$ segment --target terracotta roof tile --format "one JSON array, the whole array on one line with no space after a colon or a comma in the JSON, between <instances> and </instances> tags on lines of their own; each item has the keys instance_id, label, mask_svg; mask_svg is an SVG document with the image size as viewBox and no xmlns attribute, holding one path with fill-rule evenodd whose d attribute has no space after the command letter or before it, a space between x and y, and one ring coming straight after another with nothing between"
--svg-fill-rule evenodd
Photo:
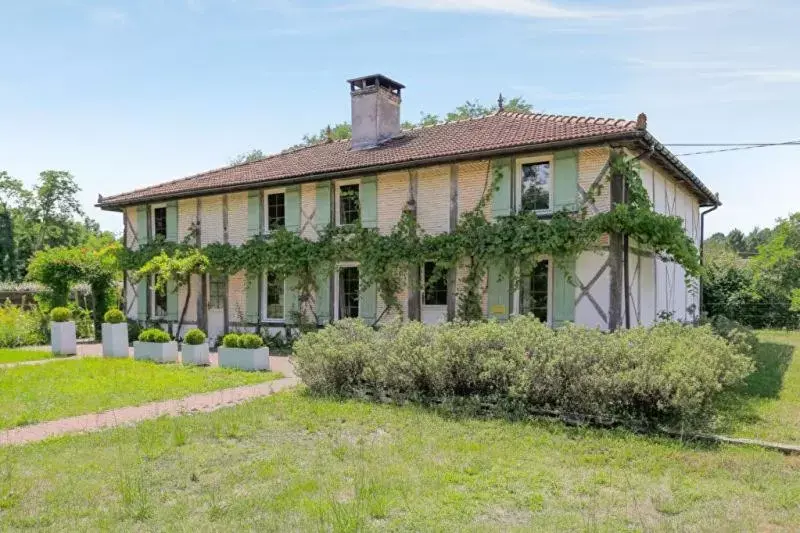
<instances>
[{"instance_id":1,"label":"terracotta roof tile","mask_svg":"<svg viewBox=\"0 0 800 533\"><path fill-rule=\"evenodd\" d=\"M405 130L397 137L376 148L356 151L351 150L349 141L326 142L273 155L258 161L223 168L101 199L97 205L108 208L140 203L153 199L162 199L236 187L256 186L274 180L308 177L329 173L355 171L385 165L420 162L430 159L545 143L585 139L610 135L636 132L636 122L602 118L501 112L484 117L457 121Z\"/></svg>"}]
</instances>

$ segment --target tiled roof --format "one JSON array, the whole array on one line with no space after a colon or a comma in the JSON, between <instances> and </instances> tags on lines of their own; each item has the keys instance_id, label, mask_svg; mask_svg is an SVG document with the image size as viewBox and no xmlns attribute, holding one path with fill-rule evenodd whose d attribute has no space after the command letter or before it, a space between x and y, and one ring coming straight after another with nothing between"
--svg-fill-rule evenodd
<instances>
[{"instance_id":1,"label":"tiled roof","mask_svg":"<svg viewBox=\"0 0 800 533\"><path fill-rule=\"evenodd\" d=\"M98 206L111 208L141 203L145 201L250 187L277 180L308 178L324 174L355 172L384 166L417 163L428 160L517 147L568 141L577 141L633 133L637 131L637 122L599 118L501 112L486 117L457 121L403 131L399 136L375 148L355 151L350 149L350 141L326 142L273 155L258 161L222 168L121 194L99 199Z\"/></svg>"}]
</instances>

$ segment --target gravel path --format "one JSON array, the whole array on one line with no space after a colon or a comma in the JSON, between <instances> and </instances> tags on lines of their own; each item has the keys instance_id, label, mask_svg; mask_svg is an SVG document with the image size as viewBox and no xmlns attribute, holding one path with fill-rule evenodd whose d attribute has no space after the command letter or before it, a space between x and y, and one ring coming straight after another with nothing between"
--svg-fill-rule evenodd
<instances>
[{"instance_id":1,"label":"gravel path","mask_svg":"<svg viewBox=\"0 0 800 533\"><path fill-rule=\"evenodd\" d=\"M0 446L24 444L66 434L95 431L134 423L163 416L177 416L189 413L213 411L220 408L234 405L255 398L267 396L297 386L300 382L294 374L292 364L287 357L270 357L270 367L273 371L280 372L287 377L259 384L232 388L189 396L184 398L150 403L138 406L125 407L98 413L87 414L0 431ZM216 364L216 354L212 355L212 364Z\"/></svg>"}]
</instances>

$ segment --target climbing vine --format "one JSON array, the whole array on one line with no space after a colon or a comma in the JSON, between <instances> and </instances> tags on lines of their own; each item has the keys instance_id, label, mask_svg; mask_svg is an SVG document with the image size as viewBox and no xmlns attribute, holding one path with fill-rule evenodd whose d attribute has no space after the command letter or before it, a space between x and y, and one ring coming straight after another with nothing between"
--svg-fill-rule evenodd
<instances>
[{"instance_id":1,"label":"climbing vine","mask_svg":"<svg viewBox=\"0 0 800 533\"><path fill-rule=\"evenodd\" d=\"M694 242L685 233L682 220L678 217L656 213L641 181L635 161L614 150L611 155L608 180L621 179L626 188L627 201L613 206L609 211L589 215L585 207L577 211L559 211L546 220L531 212L514 213L491 222L485 215L485 208L498 188L502 175L500 169L488 172L484 193L475 208L461 215L455 230L449 233L428 235L419 227L411 210L405 210L398 223L389 234L381 234L375 229L355 225L327 227L314 242L284 230L274 231L267 237L255 237L239 247L226 244L211 244L203 247L203 254L209 259L209 271L224 275L245 271L251 276L269 271L294 280L301 303L308 303L317 289L318 279L331 274L339 262L356 261L365 286L375 285L387 309L400 309L399 295L409 283L409 272L432 260L436 267L432 283L455 268L463 272L458 300L458 316L466 320L481 318L482 283L491 265L501 265L514 282L529 272L538 258L546 256L563 265L573 260L582 252L599 246L603 235L613 233L627 235L640 247L683 265L688 277L700 274L699 254ZM182 244L155 242L136 250L123 250L119 261L125 269L136 270L162 252L169 255L193 248L188 237ZM593 202L597 189L586 192L585 202Z\"/></svg>"}]
</instances>

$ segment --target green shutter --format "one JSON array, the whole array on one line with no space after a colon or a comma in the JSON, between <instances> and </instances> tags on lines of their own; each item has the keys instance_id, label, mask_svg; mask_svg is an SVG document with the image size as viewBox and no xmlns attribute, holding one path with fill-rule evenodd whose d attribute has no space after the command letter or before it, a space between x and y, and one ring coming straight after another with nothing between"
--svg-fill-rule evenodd
<instances>
[{"instance_id":1,"label":"green shutter","mask_svg":"<svg viewBox=\"0 0 800 533\"><path fill-rule=\"evenodd\" d=\"M331 182L329 181L318 183L316 187L316 202L315 225L316 230L320 232L327 228L331 222Z\"/></svg>"},{"instance_id":2,"label":"green shutter","mask_svg":"<svg viewBox=\"0 0 800 533\"><path fill-rule=\"evenodd\" d=\"M146 322L148 314L147 304L148 302L147 294L149 289L147 279L144 278L139 281L137 288L137 320Z\"/></svg>"},{"instance_id":3,"label":"green shutter","mask_svg":"<svg viewBox=\"0 0 800 533\"><path fill-rule=\"evenodd\" d=\"M315 307L317 318L318 325L323 325L329 323L331 319L330 306L330 276L326 273L317 276L317 289L315 295Z\"/></svg>"},{"instance_id":4,"label":"green shutter","mask_svg":"<svg viewBox=\"0 0 800 533\"><path fill-rule=\"evenodd\" d=\"M488 317L503 320L508 319L510 314L510 277L504 265L497 265L489 268L488 273Z\"/></svg>"},{"instance_id":5,"label":"green shutter","mask_svg":"<svg viewBox=\"0 0 800 533\"><path fill-rule=\"evenodd\" d=\"M287 231L294 233L299 233L300 229L301 213L301 209L300 186L298 185L286 187L284 195L285 217L285 227Z\"/></svg>"},{"instance_id":6,"label":"green shutter","mask_svg":"<svg viewBox=\"0 0 800 533\"><path fill-rule=\"evenodd\" d=\"M295 323L293 314L300 311L299 298L299 294L297 288L299 278L295 276L288 276L285 281L284 304L284 319L287 324Z\"/></svg>"},{"instance_id":7,"label":"green shutter","mask_svg":"<svg viewBox=\"0 0 800 533\"><path fill-rule=\"evenodd\" d=\"M362 178L359 190L360 218L362 226L366 228L377 228L378 224L377 201L377 176L368 176Z\"/></svg>"},{"instance_id":8,"label":"green shutter","mask_svg":"<svg viewBox=\"0 0 800 533\"><path fill-rule=\"evenodd\" d=\"M174 280L167 283L166 290L167 308L166 319L169 321L178 321L178 303L179 297Z\"/></svg>"},{"instance_id":9,"label":"green shutter","mask_svg":"<svg viewBox=\"0 0 800 533\"><path fill-rule=\"evenodd\" d=\"M499 217L508 216L512 213L511 205L512 193L511 162L511 158L494 158L491 165L492 169L491 178L497 189L493 192L492 201L492 217L495 219Z\"/></svg>"},{"instance_id":10,"label":"green shutter","mask_svg":"<svg viewBox=\"0 0 800 533\"><path fill-rule=\"evenodd\" d=\"M148 243L148 225L147 206L138 206L136 210L137 214L136 221L137 242L140 247Z\"/></svg>"},{"instance_id":11,"label":"green shutter","mask_svg":"<svg viewBox=\"0 0 800 533\"><path fill-rule=\"evenodd\" d=\"M570 282L570 278L574 278L575 268L575 262L574 259L560 265L557 262L554 266L553 311L553 320L554 326L559 326L566 322L574 322L575 318L575 286Z\"/></svg>"},{"instance_id":12,"label":"green shutter","mask_svg":"<svg viewBox=\"0 0 800 533\"><path fill-rule=\"evenodd\" d=\"M366 287L360 287L359 302L359 316L369 325L374 324L377 317L377 284L372 284Z\"/></svg>"},{"instance_id":13,"label":"green shutter","mask_svg":"<svg viewBox=\"0 0 800 533\"><path fill-rule=\"evenodd\" d=\"M247 200L248 218L247 237L251 238L261 234L262 206L260 191L249 191Z\"/></svg>"},{"instance_id":14,"label":"green shutter","mask_svg":"<svg viewBox=\"0 0 800 533\"><path fill-rule=\"evenodd\" d=\"M249 323L258 323L260 318L259 301L259 285L261 277L257 275L248 275L246 279L246 300L245 321Z\"/></svg>"},{"instance_id":15,"label":"green shutter","mask_svg":"<svg viewBox=\"0 0 800 533\"><path fill-rule=\"evenodd\" d=\"M567 150L565 151L557 152L554 157L554 162L553 209L554 211L567 210L576 210L578 203L577 197L578 193L578 154L577 150Z\"/></svg>"},{"instance_id":16,"label":"green shutter","mask_svg":"<svg viewBox=\"0 0 800 533\"><path fill-rule=\"evenodd\" d=\"M166 241L175 243L178 242L178 203L174 201L168 203L166 207Z\"/></svg>"}]
</instances>

